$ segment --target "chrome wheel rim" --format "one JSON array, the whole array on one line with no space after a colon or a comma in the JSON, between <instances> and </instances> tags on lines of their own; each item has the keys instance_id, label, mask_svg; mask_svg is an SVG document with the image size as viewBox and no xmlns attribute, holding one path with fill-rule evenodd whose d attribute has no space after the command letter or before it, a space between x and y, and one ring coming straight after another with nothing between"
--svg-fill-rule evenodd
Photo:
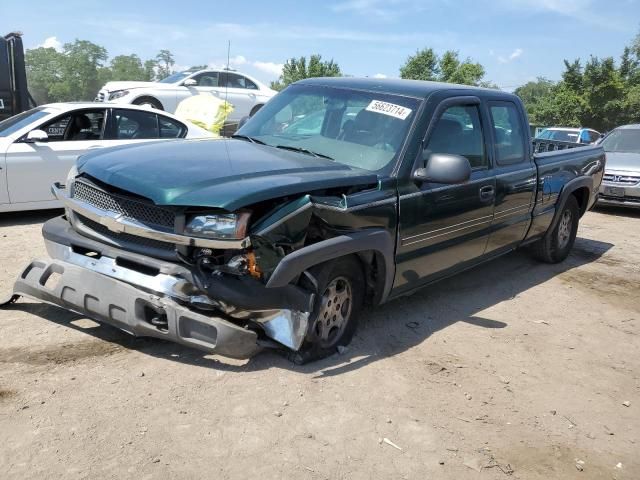
<instances>
[{"instance_id":1,"label":"chrome wheel rim","mask_svg":"<svg viewBox=\"0 0 640 480\"><path fill-rule=\"evenodd\" d=\"M565 210L562 215L558 228L558 245L560 249L565 248L568 244L571 236L572 226L572 214L570 210Z\"/></svg>"},{"instance_id":2,"label":"chrome wheel rim","mask_svg":"<svg viewBox=\"0 0 640 480\"><path fill-rule=\"evenodd\" d=\"M325 348L332 346L339 339L347 324L351 314L353 303L353 297L351 283L346 277L339 276L332 280L326 288L321 298L321 304L316 321L314 325L314 332L321 346Z\"/></svg>"}]
</instances>

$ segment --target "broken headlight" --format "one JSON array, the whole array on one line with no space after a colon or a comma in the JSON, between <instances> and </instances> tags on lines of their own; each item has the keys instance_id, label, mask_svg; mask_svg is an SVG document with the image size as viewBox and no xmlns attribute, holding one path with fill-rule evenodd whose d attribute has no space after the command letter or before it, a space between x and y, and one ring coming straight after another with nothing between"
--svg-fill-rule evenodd
<instances>
[{"instance_id":1,"label":"broken headlight","mask_svg":"<svg viewBox=\"0 0 640 480\"><path fill-rule=\"evenodd\" d=\"M190 218L185 228L185 233L193 236L217 239L245 239L249 217L249 213L244 212L233 214L212 214L196 215Z\"/></svg>"}]
</instances>

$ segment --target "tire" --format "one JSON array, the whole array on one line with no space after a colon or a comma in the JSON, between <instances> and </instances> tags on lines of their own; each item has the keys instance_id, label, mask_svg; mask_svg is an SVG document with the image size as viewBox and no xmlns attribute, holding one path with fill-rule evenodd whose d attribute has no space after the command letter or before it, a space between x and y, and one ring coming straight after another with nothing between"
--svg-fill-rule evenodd
<instances>
[{"instance_id":1,"label":"tire","mask_svg":"<svg viewBox=\"0 0 640 480\"><path fill-rule=\"evenodd\" d=\"M257 104L259 105L255 105L251 110L249 114L249 117L251 117L255 115L263 106L262 104Z\"/></svg>"},{"instance_id":2,"label":"tire","mask_svg":"<svg viewBox=\"0 0 640 480\"><path fill-rule=\"evenodd\" d=\"M134 105L145 106L149 106L155 109L162 110L163 110L163 107L161 103L156 99L152 97L141 97L136 99L132 102Z\"/></svg>"},{"instance_id":3,"label":"tire","mask_svg":"<svg viewBox=\"0 0 640 480\"><path fill-rule=\"evenodd\" d=\"M560 215L560 219L554 230L546 234L543 238L532 245L534 256L539 260L548 263L559 263L566 259L572 248L576 238L579 221L579 206L577 200L574 195L570 195L566 202Z\"/></svg>"},{"instance_id":4,"label":"tire","mask_svg":"<svg viewBox=\"0 0 640 480\"><path fill-rule=\"evenodd\" d=\"M363 270L359 261L354 257L345 257L327 263L311 270L317 281L317 295L313 311L310 317L307 334L300 349L295 352L290 352L289 359L295 363L300 365L332 355L339 347L349 345L357 328L358 317L364 301L365 287Z\"/></svg>"}]
</instances>

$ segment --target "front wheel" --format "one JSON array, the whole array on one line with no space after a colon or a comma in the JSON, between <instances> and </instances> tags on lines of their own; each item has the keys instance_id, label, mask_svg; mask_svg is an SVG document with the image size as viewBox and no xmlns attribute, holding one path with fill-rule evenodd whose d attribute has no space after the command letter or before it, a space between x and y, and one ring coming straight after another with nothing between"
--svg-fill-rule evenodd
<instances>
[{"instance_id":1,"label":"front wheel","mask_svg":"<svg viewBox=\"0 0 640 480\"><path fill-rule=\"evenodd\" d=\"M547 263L558 263L566 259L572 248L576 238L579 220L579 207L575 196L570 195L565 204L560 214L560 218L555 228L540 240L533 244L533 252L536 258Z\"/></svg>"},{"instance_id":2,"label":"front wheel","mask_svg":"<svg viewBox=\"0 0 640 480\"><path fill-rule=\"evenodd\" d=\"M337 348L348 345L351 341L357 327L357 318L364 300L364 280L362 266L356 258L348 257L329 262L317 268L312 270L317 282L317 296L305 339L300 349L296 352L291 352L290 358L294 363L301 364L326 357L335 353Z\"/></svg>"}]
</instances>

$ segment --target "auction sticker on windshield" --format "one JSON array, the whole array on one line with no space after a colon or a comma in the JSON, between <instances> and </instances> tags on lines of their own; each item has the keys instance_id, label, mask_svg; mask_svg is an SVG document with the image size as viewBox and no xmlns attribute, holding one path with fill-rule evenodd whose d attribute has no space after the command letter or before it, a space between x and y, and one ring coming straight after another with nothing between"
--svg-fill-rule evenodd
<instances>
[{"instance_id":1,"label":"auction sticker on windshield","mask_svg":"<svg viewBox=\"0 0 640 480\"><path fill-rule=\"evenodd\" d=\"M378 113L394 117L399 119L404 120L411 114L412 110L408 108L398 105L377 100L373 100L366 108L367 111Z\"/></svg>"}]
</instances>

